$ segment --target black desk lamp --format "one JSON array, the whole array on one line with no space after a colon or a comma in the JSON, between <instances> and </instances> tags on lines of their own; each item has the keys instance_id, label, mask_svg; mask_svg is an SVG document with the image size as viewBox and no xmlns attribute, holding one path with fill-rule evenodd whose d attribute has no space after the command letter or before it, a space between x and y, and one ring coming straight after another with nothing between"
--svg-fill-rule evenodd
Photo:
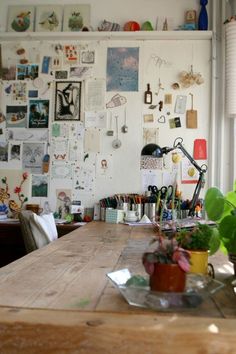
<instances>
[{"instance_id":1,"label":"black desk lamp","mask_svg":"<svg viewBox=\"0 0 236 354\"><path fill-rule=\"evenodd\" d=\"M203 186L204 179L204 175L207 171L207 167L204 163L202 166L199 166L193 158L186 150L182 145L183 139L179 137L175 139L175 140L172 148L168 147L164 147L162 148L156 144L148 144L144 146L141 152L141 156L152 156L155 158L161 158L166 154L176 149L180 149L183 153L197 170L199 173L199 178L195 188L189 209L189 216L194 216L196 204L199 197L200 191Z\"/></svg>"}]
</instances>

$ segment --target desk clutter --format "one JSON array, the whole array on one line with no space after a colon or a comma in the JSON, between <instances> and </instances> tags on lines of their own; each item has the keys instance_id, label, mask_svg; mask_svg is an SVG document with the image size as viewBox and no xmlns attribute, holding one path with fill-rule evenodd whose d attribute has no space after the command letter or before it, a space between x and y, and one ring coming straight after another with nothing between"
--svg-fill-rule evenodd
<instances>
[{"instance_id":1,"label":"desk clutter","mask_svg":"<svg viewBox=\"0 0 236 354\"><path fill-rule=\"evenodd\" d=\"M96 213L96 219L110 223L129 222L137 222L148 223L162 220L164 221L178 219L184 219L188 217L189 209L191 201L187 200L182 200L172 194L174 193L173 186L163 187L158 191L153 187L149 185L148 190L145 194L116 194L113 196L101 199L99 203L100 213ZM195 210L195 217L203 217L203 200L200 199L197 204Z\"/></svg>"}]
</instances>

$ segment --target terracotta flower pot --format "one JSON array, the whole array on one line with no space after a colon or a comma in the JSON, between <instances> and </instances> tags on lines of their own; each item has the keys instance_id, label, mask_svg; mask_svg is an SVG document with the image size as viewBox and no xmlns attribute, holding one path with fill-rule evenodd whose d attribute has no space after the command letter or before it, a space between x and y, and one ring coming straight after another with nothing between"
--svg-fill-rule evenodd
<instances>
[{"instance_id":1,"label":"terracotta flower pot","mask_svg":"<svg viewBox=\"0 0 236 354\"><path fill-rule=\"evenodd\" d=\"M151 290L155 291L166 292L183 292L185 289L186 277L186 273L177 265L179 264L165 264L155 263L154 266L154 271L152 275L150 275L150 286Z\"/></svg>"}]
</instances>

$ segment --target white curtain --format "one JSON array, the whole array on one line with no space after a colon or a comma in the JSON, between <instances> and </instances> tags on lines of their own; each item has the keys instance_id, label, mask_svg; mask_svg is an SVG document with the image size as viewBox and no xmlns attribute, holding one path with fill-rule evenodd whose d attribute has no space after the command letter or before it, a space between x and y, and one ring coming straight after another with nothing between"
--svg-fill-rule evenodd
<instances>
[{"instance_id":1,"label":"white curtain","mask_svg":"<svg viewBox=\"0 0 236 354\"><path fill-rule=\"evenodd\" d=\"M236 21L226 23L226 39L225 62L225 73L226 93L226 113L228 117L236 118Z\"/></svg>"}]
</instances>

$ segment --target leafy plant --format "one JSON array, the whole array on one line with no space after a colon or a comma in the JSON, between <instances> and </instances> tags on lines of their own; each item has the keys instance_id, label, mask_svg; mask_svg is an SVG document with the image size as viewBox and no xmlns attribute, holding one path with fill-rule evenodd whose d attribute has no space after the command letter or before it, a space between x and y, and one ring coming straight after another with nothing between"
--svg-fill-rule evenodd
<instances>
[{"instance_id":1,"label":"leafy plant","mask_svg":"<svg viewBox=\"0 0 236 354\"><path fill-rule=\"evenodd\" d=\"M152 246L153 250L149 252L144 252L142 260L146 271L150 276L154 271L154 263L169 264L178 264L180 268L186 272L188 272L190 268L190 256L189 252L178 245L177 241L174 237L168 238L164 235L158 230L157 236L152 240Z\"/></svg>"},{"instance_id":2,"label":"leafy plant","mask_svg":"<svg viewBox=\"0 0 236 354\"><path fill-rule=\"evenodd\" d=\"M189 250L206 251L210 250L210 255L214 254L218 250L220 246L220 242L219 233L216 227L213 227L207 224L202 224L198 223L192 230L183 229L178 232L176 236L177 241L179 245L185 249Z\"/></svg>"},{"instance_id":3,"label":"leafy plant","mask_svg":"<svg viewBox=\"0 0 236 354\"><path fill-rule=\"evenodd\" d=\"M225 196L218 188L214 187L209 188L206 193L205 198L205 209L209 219L214 221L217 223L221 242L221 247L225 252L232 253L236 253L236 180L234 183L233 190L228 192Z\"/></svg>"}]
</instances>

